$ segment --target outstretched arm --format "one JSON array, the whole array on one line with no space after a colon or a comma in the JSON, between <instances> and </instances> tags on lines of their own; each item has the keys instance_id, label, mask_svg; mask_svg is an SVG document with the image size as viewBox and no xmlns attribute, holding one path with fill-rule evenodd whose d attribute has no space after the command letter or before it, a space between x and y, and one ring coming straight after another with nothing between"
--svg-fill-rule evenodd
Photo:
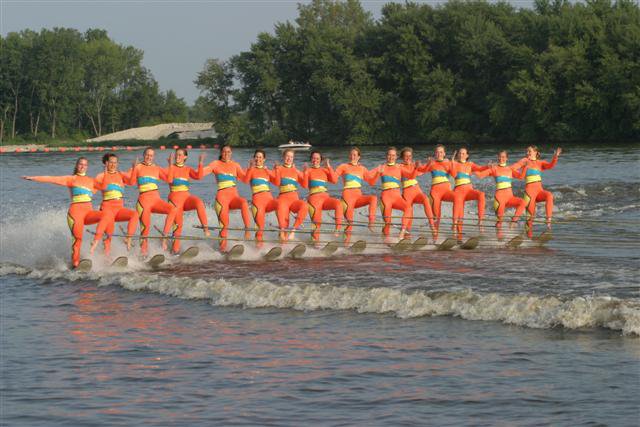
<instances>
[{"instance_id":1,"label":"outstretched arm","mask_svg":"<svg viewBox=\"0 0 640 427\"><path fill-rule=\"evenodd\" d=\"M550 163L545 161L541 162L541 166L542 170L553 169L556 165L559 157L562 152L562 149L558 147L554 153L553 157Z\"/></svg>"},{"instance_id":2,"label":"outstretched arm","mask_svg":"<svg viewBox=\"0 0 640 427\"><path fill-rule=\"evenodd\" d=\"M24 179L37 182L48 183L62 186L71 187L73 184L73 180L74 176L23 176L23 180Z\"/></svg>"}]
</instances>

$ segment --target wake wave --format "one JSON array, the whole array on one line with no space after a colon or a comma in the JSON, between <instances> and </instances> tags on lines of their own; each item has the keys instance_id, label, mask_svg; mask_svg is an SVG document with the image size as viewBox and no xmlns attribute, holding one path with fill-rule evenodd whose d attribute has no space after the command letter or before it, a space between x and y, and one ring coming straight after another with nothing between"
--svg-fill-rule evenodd
<instances>
[{"instance_id":1,"label":"wake wave","mask_svg":"<svg viewBox=\"0 0 640 427\"><path fill-rule=\"evenodd\" d=\"M410 291L384 287L354 287L323 284L298 284L278 285L267 281L255 280L248 281L219 279L213 280L185 277L169 277L152 274L143 276L114 274L107 276L93 275L83 276L78 273L30 270L19 266L1 265L0 275L13 274L45 279L62 276L74 281L82 277L96 280L101 286L114 285L133 291L147 291L185 299L208 300L213 306L234 306L246 308L278 308L304 311L317 310L350 310L360 313L391 313L401 319L431 316L455 316L469 320L498 321L503 323L534 328L546 328L563 327L569 329L590 329L598 327L621 331L625 335L640 336L640 299L622 299L606 296L563 297L559 296L540 296L523 293L519 294L481 293L470 290L428 292L424 291Z\"/></svg>"}]
</instances>

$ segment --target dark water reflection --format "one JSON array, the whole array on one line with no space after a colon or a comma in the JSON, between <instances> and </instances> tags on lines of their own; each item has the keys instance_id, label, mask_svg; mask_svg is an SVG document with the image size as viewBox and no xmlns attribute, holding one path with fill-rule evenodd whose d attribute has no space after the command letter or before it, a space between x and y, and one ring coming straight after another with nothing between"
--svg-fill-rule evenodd
<instances>
[{"instance_id":1,"label":"dark water reflection","mask_svg":"<svg viewBox=\"0 0 640 427\"><path fill-rule=\"evenodd\" d=\"M2 287L2 303L26 307L20 312L3 318L3 420L10 425L128 425L141 422L157 425L220 423L298 425L301 421L322 424L508 424L576 424L595 422L625 424L638 415L637 396L640 378L637 368L640 354L640 342L609 331L571 332L563 330L536 330L448 318L424 318L401 320L386 316L331 311L297 312L265 309L249 310L214 307L202 302L95 287L88 283L74 287L50 285L38 286L39 298L24 306L24 288L34 287L23 279L13 279Z\"/></svg>"}]
</instances>

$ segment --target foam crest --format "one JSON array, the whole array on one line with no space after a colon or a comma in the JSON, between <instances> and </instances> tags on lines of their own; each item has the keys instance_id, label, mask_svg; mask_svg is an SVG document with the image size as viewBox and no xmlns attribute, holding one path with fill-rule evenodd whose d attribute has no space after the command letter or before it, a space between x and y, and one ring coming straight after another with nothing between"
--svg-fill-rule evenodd
<instances>
[{"instance_id":1,"label":"foam crest","mask_svg":"<svg viewBox=\"0 0 640 427\"><path fill-rule=\"evenodd\" d=\"M361 313L392 313L400 318L411 318L427 316L455 316L470 320L499 321L504 323L535 328L551 328L561 326L570 329L594 328L599 327L622 331L626 335L640 335L640 301L633 299L620 299L607 296L592 296L568 298L522 294L478 293L471 290L430 292L422 291L404 291L392 288L335 286L326 284L301 284L279 285L266 281L255 280L247 282L190 278L161 277L156 275L144 276L125 276L100 279L103 284L116 284L133 291L150 291L187 299L206 299L216 306L238 306L250 308L276 308L300 310L351 310Z\"/></svg>"}]
</instances>

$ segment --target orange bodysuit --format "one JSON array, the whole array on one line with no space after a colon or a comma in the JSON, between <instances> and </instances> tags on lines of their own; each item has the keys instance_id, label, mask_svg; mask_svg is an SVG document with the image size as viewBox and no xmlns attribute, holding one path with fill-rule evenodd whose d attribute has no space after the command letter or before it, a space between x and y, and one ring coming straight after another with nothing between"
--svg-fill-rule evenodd
<instances>
[{"instance_id":1,"label":"orange bodysuit","mask_svg":"<svg viewBox=\"0 0 640 427\"><path fill-rule=\"evenodd\" d=\"M112 236L115 230L115 222L128 222L127 233L130 236L134 234L138 225L139 221L137 213L133 210L124 207L124 202L123 200L125 183L130 183L130 172L115 172L99 173L95 178L96 188L102 191L102 202L100 208L104 215L108 217L108 223L105 231L106 237L104 241L104 251L107 256L110 254Z\"/></svg>"},{"instance_id":2,"label":"orange bodysuit","mask_svg":"<svg viewBox=\"0 0 640 427\"><path fill-rule=\"evenodd\" d=\"M200 178L211 173L215 175L217 183L217 191L215 201L215 208L218 218L219 224L223 229L228 228L230 224L229 215L230 210L240 210L245 228L250 227L250 216L248 203L244 198L240 197L237 191L237 184L238 180L243 180L245 176L245 172L237 162L231 161L226 162L219 160L215 160L205 167L200 175Z\"/></svg>"},{"instance_id":3,"label":"orange bodysuit","mask_svg":"<svg viewBox=\"0 0 640 427\"><path fill-rule=\"evenodd\" d=\"M139 191L139 195L136 207L140 219L141 231L141 236L145 237L149 235L151 224L151 217L152 213L158 213L166 215L163 231L164 236L169 233L174 222L177 210L173 205L161 199L158 189L161 180L166 181L168 177L166 170L154 164L148 165L144 163L138 163L132 170L129 184L133 185L137 184ZM148 252L148 239L141 239L141 252L144 257Z\"/></svg>"},{"instance_id":4,"label":"orange bodysuit","mask_svg":"<svg viewBox=\"0 0 640 427\"><path fill-rule=\"evenodd\" d=\"M201 173L202 165L200 164L197 171L192 168L183 164L179 164L175 163L169 167L167 175L167 181L170 187L170 192L168 198L169 202L176 207L175 224L173 228L173 236L172 253L178 253L181 245L181 241L178 237L182 236L184 211L189 211L196 210L199 221L203 227L208 227L208 222L204 202L196 196L190 194L189 190L190 184L190 179L199 179Z\"/></svg>"},{"instance_id":5,"label":"orange bodysuit","mask_svg":"<svg viewBox=\"0 0 640 427\"><path fill-rule=\"evenodd\" d=\"M433 216L433 212L431 204L427 196L423 193L417 180L417 176L421 175L425 172L419 172L413 164L403 164L402 191L402 195L406 202L411 205L412 209L414 204L422 204L431 229L435 227ZM412 223L412 217L409 220L407 229L410 230Z\"/></svg>"},{"instance_id":6,"label":"orange bodysuit","mask_svg":"<svg viewBox=\"0 0 640 427\"><path fill-rule=\"evenodd\" d=\"M496 190L494 198L494 209L497 220L496 223L496 229L499 240L503 237L502 230L502 219L507 208L516 208L512 221L513 223L517 222L524 211L526 205L525 201L521 198L514 196L512 190L512 179L522 179L526 171L517 172L518 164L508 166L505 164L499 164L483 171L477 172L476 175L481 178L491 176L495 178L496 186Z\"/></svg>"},{"instance_id":7,"label":"orange bodysuit","mask_svg":"<svg viewBox=\"0 0 640 427\"><path fill-rule=\"evenodd\" d=\"M464 205L467 200L477 200L478 204L478 219L480 224L484 216L485 208L485 194L481 191L473 189L471 181L471 174L487 170L489 166L481 166L469 161L463 162L453 161L450 170L450 174L455 180L453 211L453 221L456 228L458 240L462 239L462 226L464 215Z\"/></svg>"},{"instance_id":8,"label":"orange bodysuit","mask_svg":"<svg viewBox=\"0 0 640 427\"><path fill-rule=\"evenodd\" d=\"M377 206L377 197L374 195L363 195L361 189L364 182L374 185L378 174L374 171L369 171L363 166L359 164L346 163L341 165L334 171L338 177L342 177L343 181L342 204L344 212L344 216L350 224L353 222L355 209L368 205L368 215L369 223L372 224L375 220L375 213Z\"/></svg>"},{"instance_id":9,"label":"orange bodysuit","mask_svg":"<svg viewBox=\"0 0 640 427\"><path fill-rule=\"evenodd\" d=\"M516 163L519 167L526 167L525 176L525 193L524 198L526 206L528 220L527 225L527 233L530 238L533 232L532 222L536 212L536 203L541 202L545 202L546 206L546 218L549 226L552 217L553 207L553 197L552 193L543 189L542 182L542 171L552 169L557 163L558 157L554 156L550 162L539 160L531 160L524 158Z\"/></svg>"},{"instance_id":10,"label":"orange bodysuit","mask_svg":"<svg viewBox=\"0 0 640 427\"><path fill-rule=\"evenodd\" d=\"M402 196L401 190L402 180L402 176L409 177L413 174L403 170L403 167L396 163L390 164L388 163L383 166L380 176L382 192L380 197L381 205L381 209L384 221L387 226L384 230L387 234L389 230L388 226L391 222L393 209L400 210L403 212L402 217L402 227L405 231L410 223L411 218L413 214L412 205L405 200Z\"/></svg>"},{"instance_id":11,"label":"orange bodysuit","mask_svg":"<svg viewBox=\"0 0 640 427\"><path fill-rule=\"evenodd\" d=\"M343 207L341 201L335 198L330 197L327 187L328 183L336 184L338 180L338 176L334 170L330 167L320 168L322 167L309 167L304 173L302 186L310 191L307 200L312 221L314 225L315 232L312 237L317 240L319 237L319 231L321 226L323 210L334 210L335 214L335 231L341 230L343 215Z\"/></svg>"},{"instance_id":12,"label":"orange bodysuit","mask_svg":"<svg viewBox=\"0 0 640 427\"><path fill-rule=\"evenodd\" d=\"M257 227L256 236L257 241L261 241L263 237L263 231L265 227L265 221L266 213L271 212L277 212L278 206L278 202L271 193L269 183L275 181L275 173L264 167L257 167L255 166L248 169L242 182L248 183L251 187L252 193L252 211L255 223Z\"/></svg>"},{"instance_id":13,"label":"orange bodysuit","mask_svg":"<svg viewBox=\"0 0 640 427\"><path fill-rule=\"evenodd\" d=\"M430 172L432 177L431 182L431 188L429 194L429 198L435 219L436 232L437 231L441 220L441 201L454 202L454 195L449 180L449 176L452 166L450 161L445 159L441 161L433 161L416 169L420 172Z\"/></svg>"},{"instance_id":14,"label":"orange bodysuit","mask_svg":"<svg viewBox=\"0 0 640 427\"><path fill-rule=\"evenodd\" d=\"M40 176L32 177L32 181L54 184L69 187L71 198L71 203L67 215L67 220L72 236L72 264L74 268L79 265L84 225L88 225L98 223L94 242L101 239L108 223L108 218L100 211L94 211L91 203L93 194L97 191L94 179L85 175L73 175L71 176Z\"/></svg>"},{"instance_id":15,"label":"orange bodysuit","mask_svg":"<svg viewBox=\"0 0 640 427\"><path fill-rule=\"evenodd\" d=\"M308 212L308 207L306 203L298 197L298 189L303 179L302 173L294 166L289 167L281 165L275 168L275 173L274 184L279 186L280 192L278 198L278 202L277 215L280 228L283 230L289 228L290 214L292 212L297 214L293 228L296 229L301 226Z\"/></svg>"}]
</instances>

